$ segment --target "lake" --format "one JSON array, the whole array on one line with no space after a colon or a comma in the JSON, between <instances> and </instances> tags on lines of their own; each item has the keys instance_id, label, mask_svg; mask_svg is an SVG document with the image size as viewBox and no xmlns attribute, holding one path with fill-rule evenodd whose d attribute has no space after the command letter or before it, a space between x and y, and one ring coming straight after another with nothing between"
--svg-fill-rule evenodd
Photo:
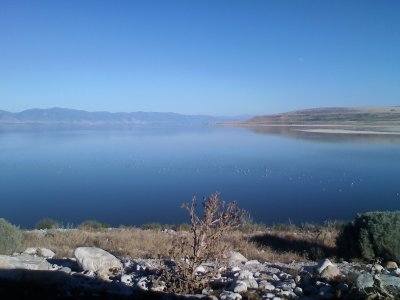
<instances>
[{"instance_id":1,"label":"lake","mask_svg":"<svg viewBox=\"0 0 400 300\"><path fill-rule=\"evenodd\" d=\"M333 219L350 220L359 212L400 209L400 142L398 136L369 136L304 133L280 128L250 130L246 128L211 127L187 128L146 128L103 130L48 130L44 129L0 130L0 216L24 227L32 227L41 218L50 217L68 224L78 225L84 220L93 219L113 225L138 225L151 222L174 223L189 222L186 213L180 206L184 202L189 202L195 194L199 200L216 191L221 192L221 199L228 201L237 201L239 206L248 210L255 221L267 224L282 223L322 222Z\"/></svg>"}]
</instances>

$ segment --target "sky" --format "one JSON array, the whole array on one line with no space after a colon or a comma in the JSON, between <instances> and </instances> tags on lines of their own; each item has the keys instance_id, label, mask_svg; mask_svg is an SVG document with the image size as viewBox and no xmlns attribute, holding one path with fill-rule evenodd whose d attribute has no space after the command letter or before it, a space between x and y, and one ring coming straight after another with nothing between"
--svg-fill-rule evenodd
<instances>
[{"instance_id":1,"label":"sky","mask_svg":"<svg viewBox=\"0 0 400 300\"><path fill-rule=\"evenodd\" d=\"M94 111L152 111L218 115L265 114L316 107L400 105L400 1L396 0L291 0L219 0L159 0L128 1L78 0L43 1L0 0L0 109L15 112L30 108L66 107Z\"/></svg>"}]
</instances>

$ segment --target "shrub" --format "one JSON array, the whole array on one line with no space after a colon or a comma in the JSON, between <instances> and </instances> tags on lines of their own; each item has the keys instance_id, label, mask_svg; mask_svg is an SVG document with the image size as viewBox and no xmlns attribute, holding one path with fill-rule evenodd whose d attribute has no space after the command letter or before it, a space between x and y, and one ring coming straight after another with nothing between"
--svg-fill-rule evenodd
<instances>
[{"instance_id":1,"label":"shrub","mask_svg":"<svg viewBox=\"0 0 400 300\"><path fill-rule=\"evenodd\" d=\"M4 254L8 255L13 253L14 251L18 250L21 245L23 237L22 233L19 228L2 218L0 218L0 254Z\"/></svg>"},{"instance_id":2,"label":"shrub","mask_svg":"<svg viewBox=\"0 0 400 300\"><path fill-rule=\"evenodd\" d=\"M338 245L347 255L356 256L369 260L377 259L378 258L400 262L400 211L396 211L394 212L371 212L357 215L354 221L345 226L344 227L338 241Z\"/></svg>"},{"instance_id":3,"label":"shrub","mask_svg":"<svg viewBox=\"0 0 400 300\"><path fill-rule=\"evenodd\" d=\"M245 212L237 206L234 202L226 204L218 198L219 193L215 193L204 199L202 205L204 214L201 219L196 210L196 199L194 196L191 203L182 204L182 207L187 210L191 222L189 235L180 235L173 241L173 245L170 251L170 256L173 258L175 265L174 269L166 267L163 274L164 279L167 283L167 287L169 291L181 293L199 293L208 283L207 276L200 277L196 275L196 270L202 263L211 261L218 262L224 253L222 240L225 233L240 226ZM212 277L212 271L207 275Z\"/></svg>"},{"instance_id":4,"label":"shrub","mask_svg":"<svg viewBox=\"0 0 400 300\"><path fill-rule=\"evenodd\" d=\"M97 231L105 228L109 228L110 226L109 224L105 223L101 223L97 221L93 220L87 220L83 222L78 226L78 229L90 231Z\"/></svg>"},{"instance_id":5,"label":"shrub","mask_svg":"<svg viewBox=\"0 0 400 300\"><path fill-rule=\"evenodd\" d=\"M51 229L60 228L61 226L60 222L57 221L53 219L49 218L43 218L36 223L35 228L38 229Z\"/></svg>"}]
</instances>

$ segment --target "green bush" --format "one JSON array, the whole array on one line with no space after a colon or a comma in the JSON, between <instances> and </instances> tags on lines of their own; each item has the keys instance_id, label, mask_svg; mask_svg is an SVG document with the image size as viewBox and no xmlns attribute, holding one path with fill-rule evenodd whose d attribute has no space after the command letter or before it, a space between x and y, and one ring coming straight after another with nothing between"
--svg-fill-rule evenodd
<instances>
[{"instance_id":1,"label":"green bush","mask_svg":"<svg viewBox=\"0 0 400 300\"><path fill-rule=\"evenodd\" d=\"M110 227L110 225L106 223L101 223L97 221L93 220L86 220L78 226L78 229L91 231L95 231Z\"/></svg>"},{"instance_id":2,"label":"green bush","mask_svg":"<svg viewBox=\"0 0 400 300\"><path fill-rule=\"evenodd\" d=\"M19 228L2 218L0 218L0 254L4 254L8 255L13 253L13 252L18 250L21 245L23 237L21 230Z\"/></svg>"},{"instance_id":3,"label":"green bush","mask_svg":"<svg viewBox=\"0 0 400 300\"><path fill-rule=\"evenodd\" d=\"M352 223L350 223L344 227L338 241L338 245L342 250L342 254L346 253L346 256L361 257L368 260L373 260L377 258L381 258L387 260L392 260L400 262L400 211L396 211L392 212L370 212L363 214L359 214Z\"/></svg>"},{"instance_id":4,"label":"green bush","mask_svg":"<svg viewBox=\"0 0 400 300\"><path fill-rule=\"evenodd\" d=\"M61 226L60 222L57 221L53 219L49 218L43 218L36 223L35 228L38 229L51 229L60 228Z\"/></svg>"}]
</instances>

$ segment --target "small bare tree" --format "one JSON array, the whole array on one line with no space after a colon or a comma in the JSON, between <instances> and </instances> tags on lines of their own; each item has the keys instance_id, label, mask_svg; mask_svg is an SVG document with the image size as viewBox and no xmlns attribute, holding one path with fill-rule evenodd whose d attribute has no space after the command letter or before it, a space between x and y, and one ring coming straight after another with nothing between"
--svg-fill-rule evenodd
<instances>
[{"instance_id":1,"label":"small bare tree","mask_svg":"<svg viewBox=\"0 0 400 300\"><path fill-rule=\"evenodd\" d=\"M219 193L214 193L208 197L204 198L202 203L203 213L203 217L200 217L197 212L196 198L193 197L191 203L182 204L182 207L187 210L191 221L191 228L189 236L180 236L175 239L170 254L174 260L175 266L174 270L169 269L165 269L166 281L170 283L169 290L182 293L197 292L206 286L209 278L206 276L197 276L196 269L203 263L212 261L217 262L222 256L225 251L222 240L225 233L240 226L244 217L247 213L238 207L235 202L227 203L219 199Z\"/></svg>"}]
</instances>

